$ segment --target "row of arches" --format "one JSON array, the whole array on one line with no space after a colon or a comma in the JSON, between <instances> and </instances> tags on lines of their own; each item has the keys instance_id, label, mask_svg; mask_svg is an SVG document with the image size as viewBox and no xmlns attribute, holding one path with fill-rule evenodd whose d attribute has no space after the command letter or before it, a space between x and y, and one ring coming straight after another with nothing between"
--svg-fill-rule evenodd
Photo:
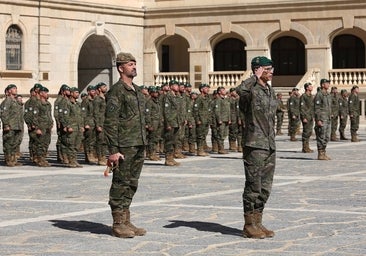
<instances>
[{"instance_id":1,"label":"row of arches","mask_svg":"<svg viewBox=\"0 0 366 256\"><path fill-rule=\"evenodd\" d=\"M306 71L306 55L305 44L297 38L292 36L283 36L272 41L270 48L270 56L274 61L276 68L276 75L303 75ZM365 43L357 36L350 34L343 34L335 37L331 43L332 55L332 69L365 68ZM213 63L213 71L239 71L248 69L247 64L246 43L237 37L229 37L217 42L213 47L212 51ZM159 55L159 72L185 72L189 70L188 43L184 38L178 35L174 35L163 40L158 47ZM174 60L179 60L179 64L174 62Z\"/></svg>"}]
</instances>

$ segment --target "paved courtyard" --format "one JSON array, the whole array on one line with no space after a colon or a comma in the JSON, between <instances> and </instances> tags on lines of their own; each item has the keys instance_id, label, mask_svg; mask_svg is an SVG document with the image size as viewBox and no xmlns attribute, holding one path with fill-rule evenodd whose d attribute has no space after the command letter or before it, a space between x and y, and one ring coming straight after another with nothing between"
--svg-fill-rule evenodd
<instances>
[{"instance_id":1,"label":"paved courtyard","mask_svg":"<svg viewBox=\"0 0 366 256\"><path fill-rule=\"evenodd\" d=\"M131 210L133 223L148 229L146 236L129 239L121 239L110 236L111 216L107 202L111 177L103 177L104 167L84 164L84 168L68 169L56 164L53 151L50 156L52 168L40 168L29 165L25 156L21 160L25 165L17 168L0 167L0 255L136 255L140 256L219 255L308 255L347 256L366 255L366 131L364 127L360 130L360 143L342 142L330 142L328 151L332 161L317 161L317 153L301 154L301 142L289 142L288 136L277 136L277 164L273 192L265 209L264 224L276 232L275 238L259 240L246 239L241 236L243 217L241 198L244 184L243 165L240 152L221 155L213 154L209 157L189 157L181 161L181 167L165 167L162 162L145 161L139 188L133 202ZM311 148L316 149L315 140L311 140Z\"/></svg>"}]
</instances>

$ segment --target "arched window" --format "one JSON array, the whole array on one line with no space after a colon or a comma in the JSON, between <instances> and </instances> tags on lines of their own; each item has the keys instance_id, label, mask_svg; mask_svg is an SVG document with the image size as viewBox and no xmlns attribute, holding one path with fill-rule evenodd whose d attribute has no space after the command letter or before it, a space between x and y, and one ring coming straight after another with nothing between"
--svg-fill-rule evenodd
<instances>
[{"instance_id":1,"label":"arched window","mask_svg":"<svg viewBox=\"0 0 366 256\"><path fill-rule=\"evenodd\" d=\"M229 38L223 40L216 45L214 51L214 71L241 71L246 70L246 58L245 43L238 39L233 38Z\"/></svg>"},{"instance_id":2,"label":"arched window","mask_svg":"<svg viewBox=\"0 0 366 256\"><path fill-rule=\"evenodd\" d=\"M351 35L340 35L335 37L332 43L333 69L351 68L365 68L365 46L361 39L355 36Z\"/></svg>"},{"instance_id":3,"label":"arched window","mask_svg":"<svg viewBox=\"0 0 366 256\"><path fill-rule=\"evenodd\" d=\"M305 75L305 47L303 43L297 38L288 36L284 36L277 39L273 41L271 48L271 57L274 63L275 69L275 75Z\"/></svg>"},{"instance_id":4,"label":"arched window","mask_svg":"<svg viewBox=\"0 0 366 256\"><path fill-rule=\"evenodd\" d=\"M20 70L22 67L22 33L18 26L14 25L11 25L8 29L6 35L6 68L9 70Z\"/></svg>"}]
</instances>

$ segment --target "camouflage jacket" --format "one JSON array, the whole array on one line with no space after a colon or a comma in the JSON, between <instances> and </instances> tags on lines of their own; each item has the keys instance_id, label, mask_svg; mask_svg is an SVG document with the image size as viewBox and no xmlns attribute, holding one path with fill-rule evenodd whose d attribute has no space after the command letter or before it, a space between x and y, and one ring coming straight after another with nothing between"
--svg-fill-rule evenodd
<instances>
[{"instance_id":1,"label":"camouflage jacket","mask_svg":"<svg viewBox=\"0 0 366 256\"><path fill-rule=\"evenodd\" d=\"M201 93L197 98L194 105L194 114L196 122L196 123L201 122L202 125L205 125L210 124L211 120L211 100L209 96L208 95L204 96Z\"/></svg>"},{"instance_id":2,"label":"camouflage jacket","mask_svg":"<svg viewBox=\"0 0 366 256\"><path fill-rule=\"evenodd\" d=\"M148 99L145 106L145 119L146 125L155 129L156 129L161 125L163 120L162 116L162 112L160 103L158 98L154 98L152 97Z\"/></svg>"},{"instance_id":3,"label":"camouflage jacket","mask_svg":"<svg viewBox=\"0 0 366 256\"><path fill-rule=\"evenodd\" d=\"M84 100L82 101L81 106L81 111L82 115L84 118L84 123L83 125L84 127L88 125L92 130L95 126L94 113L94 109L93 98L92 100L89 96Z\"/></svg>"},{"instance_id":4,"label":"camouflage jacket","mask_svg":"<svg viewBox=\"0 0 366 256\"><path fill-rule=\"evenodd\" d=\"M358 95L358 94L351 93L349 96L348 101L349 115L352 116L356 117L360 115L360 101Z\"/></svg>"},{"instance_id":5,"label":"camouflage jacket","mask_svg":"<svg viewBox=\"0 0 366 256\"><path fill-rule=\"evenodd\" d=\"M163 105L163 115L164 119L165 127L179 127L183 122L185 117L183 117L182 106L182 99L183 99L180 95L176 95L172 92L168 92L165 96L164 98Z\"/></svg>"},{"instance_id":6,"label":"camouflage jacket","mask_svg":"<svg viewBox=\"0 0 366 256\"><path fill-rule=\"evenodd\" d=\"M328 92L321 90L315 95L314 100L314 106L315 120L316 122L330 120L331 116L331 106L332 102L331 101L331 96Z\"/></svg>"},{"instance_id":7,"label":"camouflage jacket","mask_svg":"<svg viewBox=\"0 0 366 256\"><path fill-rule=\"evenodd\" d=\"M333 94L331 95L332 105L331 103L332 115L330 116L337 118L338 118L339 110L339 98L340 98L338 94Z\"/></svg>"},{"instance_id":8,"label":"camouflage jacket","mask_svg":"<svg viewBox=\"0 0 366 256\"><path fill-rule=\"evenodd\" d=\"M27 100L24 105L24 120L27 125L29 130L33 129L35 125L33 123L35 113L34 112L35 108L38 103L39 99L35 96L33 96Z\"/></svg>"},{"instance_id":9,"label":"camouflage jacket","mask_svg":"<svg viewBox=\"0 0 366 256\"><path fill-rule=\"evenodd\" d=\"M217 97L215 100L214 107L213 112L214 110L214 120L216 124L227 122L231 121L230 110L230 103L229 99L224 97Z\"/></svg>"},{"instance_id":10,"label":"camouflage jacket","mask_svg":"<svg viewBox=\"0 0 366 256\"><path fill-rule=\"evenodd\" d=\"M244 118L245 124L243 134L243 141L245 142L245 146L250 147L268 150L276 150L275 139L275 115L277 107L277 102L275 92L272 87L268 85L264 87L257 83L255 75L242 82L236 89L237 93L240 95L239 106Z\"/></svg>"},{"instance_id":11,"label":"camouflage jacket","mask_svg":"<svg viewBox=\"0 0 366 256\"><path fill-rule=\"evenodd\" d=\"M97 96L96 96L92 102L93 106L93 116L94 122L96 127L103 127L104 124L105 114L106 105L105 98L99 95ZM87 120L84 120L84 122L87 122Z\"/></svg>"},{"instance_id":12,"label":"camouflage jacket","mask_svg":"<svg viewBox=\"0 0 366 256\"><path fill-rule=\"evenodd\" d=\"M313 119L314 117L314 102L313 98L315 98L311 95L312 94L308 95L305 93L303 93L300 98L300 116L301 120L306 119L309 121Z\"/></svg>"},{"instance_id":13,"label":"camouflage jacket","mask_svg":"<svg viewBox=\"0 0 366 256\"><path fill-rule=\"evenodd\" d=\"M83 127L83 123L84 121L82 117L81 111L81 107L80 103L68 100L65 105L62 106L62 111L64 112L59 112L59 118L61 125L62 128L66 128L65 127L80 131Z\"/></svg>"},{"instance_id":14,"label":"camouflage jacket","mask_svg":"<svg viewBox=\"0 0 366 256\"><path fill-rule=\"evenodd\" d=\"M343 117L343 118L348 116L348 111L349 113L348 106L348 99L346 98L340 97L339 100L339 116Z\"/></svg>"},{"instance_id":15,"label":"camouflage jacket","mask_svg":"<svg viewBox=\"0 0 366 256\"><path fill-rule=\"evenodd\" d=\"M146 145L145 112L145 99L138 86L133 84L134 90L121 80L118 81L118 82L111 86L106 97L106 106L104 126L104 130L110 155L120 152L120 147L129 147Z\"/></svg>"},{"instance_id":16,"label":"camouflage jacket","mask_svg":"<svg viewBox=\"0 0 366 256\"><path fill-rule=\"evenodd\" d=\"M48 130L46 129L51 130L52 126L53 126L52 111L52 107L50 103L51 102L46 101L44 102L38 99L37 103L34 108L33 124L35 127L35 129Z\"/></svg>"},{"instance_id":17,"label":"camouflage jacket","mask_svg":"<svg viewBox=\"0 0 366 256\"><path fill-rule=\"evenodd\" d=\"M239 109L239 100L240 99L231 97L229 100L230 102L230 119L232 123L238 123L238 122L240 118Z\"/></svg>"},{"instance_id":18,"label":"camouflage jacket","mask_svg":"<svg viewBox=\"0 0 366 256\"><path fill-rule=\"evenodd\" d=\"M288 102L288 109L289 117L296 116L298 119L300 116L300 101L299 97L293 95L289 98L287 104Z\"/></svg>"},{"instance_id":19,"label":"camouflage jacket","mask_svg":"<svg viewBox=\"0 0 366 256\"><path fill-rule=\"evenodd\" d=\"M6 127L10 127L11 130L24 130L23 108L23 107L19 105L17 101L13 98L9 97L6 97L3 101L0 106L2 125L3 125L3 129Z\"/></svg>"}]
</instances>

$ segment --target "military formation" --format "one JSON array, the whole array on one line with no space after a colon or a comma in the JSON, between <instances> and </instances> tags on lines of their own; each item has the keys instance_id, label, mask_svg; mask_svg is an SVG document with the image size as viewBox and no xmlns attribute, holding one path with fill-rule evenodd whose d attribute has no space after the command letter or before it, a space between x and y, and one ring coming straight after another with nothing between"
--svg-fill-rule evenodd
<instances>
[{"instance_id":1,"label":"military formation","mask_svg":"<svg viewBox=\"0 0 366 256\"><path fill-rule=\"evenodd\" d=\"M26 126L29 138L29 160L36 165L42 167L50 166L48 159L52 132L54 128L57 134L56 148L57 161L67 167L82 167L80 153L84 154L84 162L90 164L107 165L107 145L103 128L105 119L106 99L108 86L102 82L95 85L87 85L86 92L81 95L79 89L63 84L60 89L52 107L49 101L49 89L37 82L30 90L30 98L23 104L22 99L18 94L16 85L11 84L5 88L5 98L1 104L1 118L3 126L3 139L5 162L6 166L14 166L22 164L17 160L21 157L20 148ZM144 102L145 124L147 137L146 158L152 161L159 161L165 154L165 166L176 166L180 164L176 159L184 158L195 155L203 157L211 153L228 154L228 150L224 148L224 141L228 138L230 142L229 151L241 151L241 140L242 120L240 116L238 107L239 97L233 88L228 92L224 87L220 87L211 94L209 84L201 84L198 92L192 90L192 84L172 80L161 86L140 86ZM208 146L207 137L211 129L211 147Z\"/></svg>"},{"instance_id":2,"label":"military formation","mask_svg":"<svg viewBox=\"0 0 366 256\"><path fill-rule=\"evenodd\" d=\"M345 135L345 129L347 125L348 117L350 120L350 126L351 142L359 142L358 134L360 115L360 111L359 86L353 86L350 93L343 89L338 93L337 87L331 87L329 92L330 82L328 79L321 79L317 92L313 96L313 85L310 83L304 83L304 93L300 96L298 88L294 88L289 94L290 96L287 102L287 109L289 121L288 130L288 134L290 137L290 141L297 141L296 135L300 133L301 124L302 126L302 153L312 153L313 151L309 146L309 140L314 131L315 133L317 142L318 154L318 160L330 160L330 158L326 153L326 147L329 141L349 140ZM277 118L277 135L282 135L281 129L283 121L283 116L286 110L282 99L282 95L278 93L277 98L278 102L276 114ZM337 130L339 133L339 139L337 135Z\"/></svg>"}]
</instances>

